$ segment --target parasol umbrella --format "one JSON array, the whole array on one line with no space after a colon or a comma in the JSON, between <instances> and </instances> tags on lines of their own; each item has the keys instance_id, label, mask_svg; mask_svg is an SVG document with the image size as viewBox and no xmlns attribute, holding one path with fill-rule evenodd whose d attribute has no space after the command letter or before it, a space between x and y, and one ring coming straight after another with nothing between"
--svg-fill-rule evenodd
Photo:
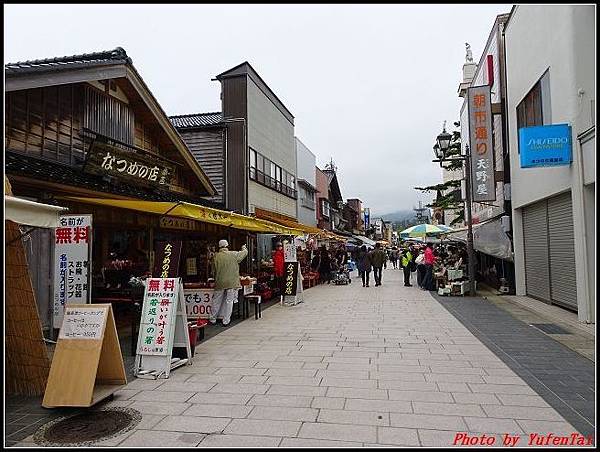
<instances>
[{"instance_id":1,"label":"parasol umbrella","mask_svg":"<svg viewBox=\"0 0 600 452\"><path fill-rule=\"evenodd\" d=\"M421 224L406 229L400 232L400 238L411 238L420 237L424 238L429 237L434 237L440 234L448 233L453 231L453 229L447 226L443 225Z\"/></svg>"}]
</instances>

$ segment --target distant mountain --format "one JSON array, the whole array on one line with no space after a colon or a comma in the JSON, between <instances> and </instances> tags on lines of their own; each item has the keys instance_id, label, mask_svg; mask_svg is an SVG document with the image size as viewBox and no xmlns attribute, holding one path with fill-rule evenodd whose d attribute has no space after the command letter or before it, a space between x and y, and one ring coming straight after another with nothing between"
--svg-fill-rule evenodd
<instances>
[{"instance_id":1,"label":"distant mountain","mask_svg":"<svg viewBox=\"0 0 600 452\"><path fill-rule=\"evenodd\" d=\"M412 210L401 210L398 211L381 215L372 215L372 218L377 218L382 217L385 221L400 222L405 220L414 219L416 212Z\"/></svg>"}]
</instances>

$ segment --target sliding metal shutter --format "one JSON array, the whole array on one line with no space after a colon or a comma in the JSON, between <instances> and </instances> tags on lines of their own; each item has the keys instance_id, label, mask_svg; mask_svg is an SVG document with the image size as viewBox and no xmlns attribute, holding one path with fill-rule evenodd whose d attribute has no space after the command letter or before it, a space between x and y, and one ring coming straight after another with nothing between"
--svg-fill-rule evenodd
<instances>
[{"instance_id":1,"label":"sliding metal shutter","mask_svg":"<svg viewBox=\"0 0 600 452\"><path fill-rule=\"evenodd\" d=\"M547 207L547 201L545 200L523 208L523 226L525 258L526 288L527 295L540 299L547 302L551 301L549 257L548 242Z\"/></svg>"},{"instance_id":2,"label":"sliding metal shutter","mask_svg":"<svg viewBox=\"0 0 600 452\"><path fill-rule=\"evenodd\" d=\"M572 309L577 309L576 267L575 259L574 232L571 191L567 193L548 199L548 226L549 238L550 272L552 282L551 301Z\"/></svg>"}]
</instances>

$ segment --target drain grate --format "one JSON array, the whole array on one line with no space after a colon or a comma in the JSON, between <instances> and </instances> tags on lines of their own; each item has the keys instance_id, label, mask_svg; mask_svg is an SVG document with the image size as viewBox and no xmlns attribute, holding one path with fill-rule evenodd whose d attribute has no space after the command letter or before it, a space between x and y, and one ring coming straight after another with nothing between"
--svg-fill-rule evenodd
<instances>
[{"instance_id":1,"label":"drain grate","mask_svg":"<svg viewBox=\"0 0 600 452\"><path fill-rule=\"evenodd\" d=\"M120 407L115 407L102 410L95 410L57 419L43 426L34 436L34 440L37 444L45 446L83 446L111 438L132 429L141 421L142 415L136 410Z\"/></svg>"},{"instance_id":2,"label":"drain grate","mask_svg":"<svg viewBox=\"0 0 600 452\"><path fill-rule=\"evenodd\" d=\"M556 324L550 323L541 323L539 324L530 324L530 326L532 326L540 330L545 333L550 334L573 334Z\"/></svg>"}]
</instances>

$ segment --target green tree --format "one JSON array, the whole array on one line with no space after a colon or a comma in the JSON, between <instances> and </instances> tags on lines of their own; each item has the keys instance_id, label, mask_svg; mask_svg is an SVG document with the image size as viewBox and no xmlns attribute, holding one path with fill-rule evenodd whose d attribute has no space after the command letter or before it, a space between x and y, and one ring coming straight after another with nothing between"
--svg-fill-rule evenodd
<instances>
[{"instance_id":1,"label":"green tree","mask_svg":"<svg viewBox=\"0 0 600 452\"><path fill-rule=\"evenodd\" d=\"M436 197L433 202L424 206L429 208L454 211L458 216L451 222L450 226L460 223L464 221L464 203L461 198L460 192L461 180L451 180L444 183L423 187L413 187L423 193L436 193ZM460 130L452 131L452 141L446 154L446 158L461 154L461 139ZM442 163L444 169L452 171L458 170L463 168L463 160L458 160L450 159L449 161ZM460 127L460 122L454 122L455 127Z\"/></svg>"}]
</instances>

